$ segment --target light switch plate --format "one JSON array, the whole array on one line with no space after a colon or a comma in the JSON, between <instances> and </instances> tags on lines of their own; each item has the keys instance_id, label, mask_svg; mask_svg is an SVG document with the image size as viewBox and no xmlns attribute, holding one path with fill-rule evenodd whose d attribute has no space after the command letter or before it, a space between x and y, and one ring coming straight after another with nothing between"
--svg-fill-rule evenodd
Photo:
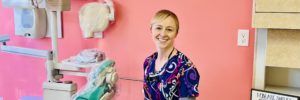
<instances>
[{"instance_id":1,"label":"light switch plate","mask_svg":"<svg viewBox=\"0 0 300 100\"><path fill-rule=\"evenodd\" d=\"M239 29L238 32L238 39L237 43L238 41L238 46L248 46L249 42L249 30L245 29Z\"/></svg>"}]
</instances>

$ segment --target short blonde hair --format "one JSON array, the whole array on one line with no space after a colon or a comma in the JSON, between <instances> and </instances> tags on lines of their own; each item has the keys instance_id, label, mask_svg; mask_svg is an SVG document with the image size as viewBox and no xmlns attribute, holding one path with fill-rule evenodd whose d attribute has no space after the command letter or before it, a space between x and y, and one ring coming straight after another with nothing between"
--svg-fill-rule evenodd
<instances>
[{"instance_id":1,"label":"short blonde hair","mask_svg":"<svg viewBox=\"0 0 300 100\"><path fill-rule=\"evenodd\" d=\"M175 22L176 28L176 33L178 33L179 27L179 22L178 18L175 13L171 12L173 11L165 10L161 10L157 12L156 13L154 16L151 21L151 27L152 29L152 25L157 22L160 22L164 20L169 17L173 18Z\"/></svg>"}]
</instances>

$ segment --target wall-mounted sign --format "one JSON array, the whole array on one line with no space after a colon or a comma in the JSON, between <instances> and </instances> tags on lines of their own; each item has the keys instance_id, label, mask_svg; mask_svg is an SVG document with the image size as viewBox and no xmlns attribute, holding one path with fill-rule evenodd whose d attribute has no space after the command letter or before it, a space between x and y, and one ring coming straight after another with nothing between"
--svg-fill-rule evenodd
<instances>
[{"instance_id":1,"label":"wall-mounted sign","mask_svg":"<svg viewBox=\"0 0 300 100\"><path fill-rule=\"evenodd\" d=\"M253 89L251 91L251 100L300 100L299 97L285 94L278 93L266 91L259 90Z\"/></svg>"}]
</instances>

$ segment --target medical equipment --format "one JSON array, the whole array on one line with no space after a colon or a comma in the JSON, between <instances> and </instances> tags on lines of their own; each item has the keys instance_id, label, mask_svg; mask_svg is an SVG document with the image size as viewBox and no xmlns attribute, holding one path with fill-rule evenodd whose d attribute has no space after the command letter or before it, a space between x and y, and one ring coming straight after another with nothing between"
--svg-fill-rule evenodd
<instances>
[{"instance_id":1,"label":"medical equipment","mask_svg":"<svg viewBox=\"0 0 300 100\"><path fill-rule=\"evenodd\" d=\"M47 20L46 10L43 8L15 8L14 11L14 15L15 29L16 35L23 36L31 38L41 38L45 37L46 34Z\"/></svg>"},{"instance_id":2,"label":"medical equipment","mask_svg":"<svg viewBox=\"0 0 300 100\"><path fill-rule=\"evenodd\" d=\"M76 93L77 87L74 83L70 84L53 82L44 82L43 86L44 90L44 99L47 100L71 100L71 95L73 100L79 100L81 98L85 98L89 100L107 100L107 98L111 98L114 93L114 86L118 78L116 71L114 67L114 61L109 59L105 58L100 61L93 62L89 63L89 59L86 64L86 62L82 63L77 63L81 61L83 61L87 61L81 59L83 57L78 57L81 58L76 60L81 60L79 61L75 61L77 56L86 51L93 51L91 50L84 50L76 56L74 56L64 60L59 63L57 63L57 66L53 66L55 70L59 70L59 74L55 74L57 75L61 74L65 75L69 75L82 76L87 77L88 82L87 83L82 89ZM83 69L88 69L92 72L84 72L80 71ZM90 53L88 53L87 57L89 58L90 57ZM57 98L59 97L63 97L65 99ZM100 59L97 57L93 58L96 59ZM99 55L99 57L105 57L100 55ZM72 96L75 92L76 94ZM99 99L94 99L97 98Z\"/></svg>"},{"instance_id":3,"label":"medical equipment","mask_svg":"<svg viewBox=\"0 0 300 100\"><path fill-rule=\"evenodd\" d=\"M36 49L19 47L11 46L7 46L6 43L10 38L7 36L0 36L0 42L3 42L4 45L1 46L1 51L18 54L31 56L36 57L44 58L47 60L46 63L47 80L43 83L43 87L44 91L43 94L44 100L71 100L73 95L77 92L77 87L76 83L70 82L63 82L59 80L64 77L62 76L65 75L90 76L87 72L82 72L82 69L100 68L96 66L102 66L103 62L97 62L99 60L95 60L96 62L82 65L80 64L76 64L68 62L68 59L61 62L58 61L58 48L57 43L58 35L58 31L57 25L59 25L58 13L62 11L69 10L70 8L70 0L34 0L33 5L36 5L44 2L46 4L40 6L46 7L51 19L50 26L51 38L52 50L40 50ZM95 74L94 82L102 86L101 84L106 84L110 88L112 88L118 78L116 72L114 68L112 68L113 64L108 66L104 71ZM104 91L100 100L109 98L113 95L114 91L113 90L109 92L108 91ZM31 5L33 4L26 4L29 2L21 2L25 0L20 0L20 6L24 6ZM3 0L8 4L15 6L17 6L13 3L7 3L9 0ZM91 89L96 89L101 87L92 87ZM10 2L17 2L19 1L13 0ZM89 93L94 93L93 91Z\"/></svg>"},{"instance_id":4,"label":"medical equipment","mask_svg":"<svg viewBox=\"0 0 300 100\"><path fill-rule=\"evenodd\" d=\"M81 8L79 12L79 20L81 29L83 33L83 37L86 38L92 38L94 37L99 38L103 38L103 34L102 33L108 26L110 22L114 21L114 6L112 1L110 0L105 0L105 3L101 3L95 2L86 4L83 6Z\"/></svg>"},{"instance_id":5,"label":"medical equipment","mask_svg":"<svg viewBox=\"0 0 300 100\"><path fill-rule=\"evenodd\" d=\"M70 0L46 0L46 8L51 11L66 11L70 10Z\"/></svg>"},{"instance_id":6,"label":"medical equipment","mask_svg":"<svg viewBox=\"0 0 300 100\"><path fill-rule=\"evenodd\" d=\"M118 78L116 71L114 67L114 61L104 58L105 57L103 53L99 54L100 53L95 53L95 49L87 50L83 50L83 52L78 54L87 56L88 60L81 58L84 58L80 56L78 60L84 61L88 63L76 63L79 61L74 61L73 57L71 57L62 61L59 63L53 63L53 55L52 51L32 49L28 48L16 47L12 46L2 45L1 48L2 51L11 53L24 55L43 58L47 59L46 67L50 72L46 72L52 76L48 77L54 79L51 81L47 81L43 83L44 95L44 100L71 100L73 95L73 99L80 98L92 98L99 97L99 100L106 100L112 97L115 92L113 88ZM77 84L70 82L64 83L66 82L60 82L59 79L63 78L63 75L69 75L82 76L87 77L89 81L85 87L75 95L74 95L77 91ZM9 35L0 36L0 42L6 43L9 39ZM91 71L90 73L80 71L83 69L90 69ZM91 60L91 55L98 55L98 57L92 57L96 60ZM86 51L91 51L91 53L85 52ZM75 58L79 56L74 56ZM98 94L95 96L93 95Z\"/></svg>"},{"instance_id":7,"label":"medical equipment","mask_svg":"<svg viewBox=\"0 0 300 100\"><path fill-rule=\"evenodd\" d=\"M50 12L44 8L46 8L46 0L2 0L2 5L5 7L13 7L14 9L14 14L15 30L15 34L18 36L22 36L30 38L39 38L50 37L50 24L54 21L50 19ZM60 12L57 12L58 15L56 16L58 20L57 21L57 26L58 37L62 39L61 24L61 17ZM64 9L71 7L63 5ZM58 5L62 5L60 4L58 3ZM63 4L67 4L69 3L65 3ZM52 1L54 0L49 0Z\"/></svg>"},{"instance_id":8,"label":"medical equipment","mask_svg":"<svg viewBox=\"0 0 300 100\"><path fill-rule=\"evenodd\" d=\"M18 54L31 56L36 57L48 59L51 59L51 51L42 50L27 48L18 47L14 46L1 46L1 50L5 52L12 53L16 53Z\"/></svg>"},{"instance_id":9,"label":"medical equipment","mask_svg":"<svg viewBox=\"0 0 300 100\"><path fill-rule=\"evenodd\" d=\"M35 49L27 48L12 46L8 46L7 47L6 42L10 40L10 37L7 35L4 35L0 36L0 42L4 43L3 44L1 47L1 51L11 53L17 54L30 56L42 58L48 59L52 59L52 52L50 51L45 50L41 50Z\"/></svg>"},{"instance_id":10,"label":"medical equipment","mask_svg":"<svg viewBox=\"0 0 300 100\"><path fill-rule=\"evenodd\" d=\"M87 80L88 80L87 84L83 87L83 89L76 93L73 97L74 100L83 100L81 99L88 100L103 100L102 98L107 97L104 95L113 95L114 91L113 87L114 87L115 84L118 77L117 78L116 72L114 66L115 61L108 59L106 59L100 62L102 63L97 66L93 67L91 71L87 76ZM105 100L107 99L103 99Z\"/></svg>"},{"instance_id":11,"label":"medical equipment","mask_svg":"<svg viewBox=\"0 0 300 100\"><path fill-rule=\"evenodd\" d=\"M3 5L7 7L14 7L14 13L15 31L16 35L21 36L23 36L31 38L41 38L45 37L47 30L47 18L46 11L44 8L40 8L39 6L41 2L39 2L36 0L22 0L19 2L18 2L15 0L3 0Z\"/></svg>"}]
</instances>

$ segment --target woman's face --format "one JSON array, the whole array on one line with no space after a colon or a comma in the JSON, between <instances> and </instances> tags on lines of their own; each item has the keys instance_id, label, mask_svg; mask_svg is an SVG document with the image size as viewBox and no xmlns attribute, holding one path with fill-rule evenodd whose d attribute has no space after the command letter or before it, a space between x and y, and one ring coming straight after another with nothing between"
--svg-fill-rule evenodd
<instances>
[{"instance_id":1,"label":"woman's face","mask_svg":"<svg viewBox=\"0 0 300 100\"><path fill-rule=\"evenodd\" d=\"M160 49L164 49L168 48L173 47L174 41L176 37L177 33L177 29L174 19L171 17L167 17L167 18L161 21L158 21L152 24L151 30L152 34L152 38L155 43L156 47Z\"/></svg>"}]
</instances>

